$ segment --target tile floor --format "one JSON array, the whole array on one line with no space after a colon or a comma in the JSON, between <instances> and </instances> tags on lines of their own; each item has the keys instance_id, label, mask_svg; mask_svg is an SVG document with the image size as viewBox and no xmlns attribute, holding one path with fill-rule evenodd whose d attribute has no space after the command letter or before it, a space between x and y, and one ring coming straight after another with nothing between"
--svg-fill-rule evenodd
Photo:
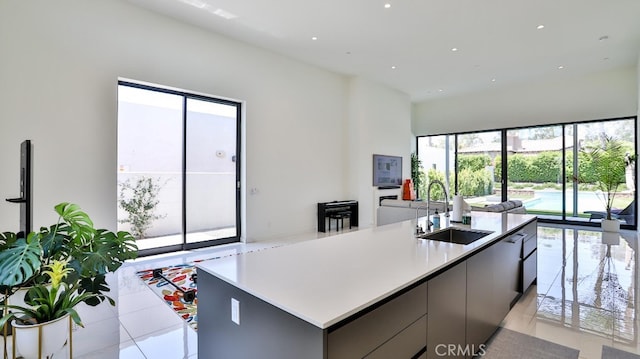
<instances>
[{"instance_id":1,"label":"tile floor","mask_svg":"<svg viewBox=\"0 0 640 359\"><path fill-rule=\"evenodd\" d=\"M636 309L640 303L638 294L639 274L638 232L622 231L619 236L610 237L596 230L578 227L569 228L538 226L538 274L537 285L527 292L512 309L503 322L503 327L580 350L580 358L601 359L602 344L640 355L638 336L640 320Z\"/></svg>"},{"instance_id":2,"label":"tile floor","mask_svg":"<svg viewBox=\"0 0 640 359\"><path fill-rule=\"evenodd\" d=\"M538 228L538 282L516 304L503 322L504 327L580 350L580 358L600 359L603 344L634 353L640 353L638 334L640 321L636 309L639 303L638 286L638 232L623 232L620 237L605 238L596 230L578 227L566 228L542 225ZM75 328L73 336L74 358L82 359L95 358L148 359L197 358L197 334L135 275L138 270L180 263L227 254L250 251L320 237L312 234L280 241L226 245L214 248L142 258L127 264L110 278L117 306L101 305L95 308L80 308L80 313L86 328ZM65 349L55 357L67 358L68 354ZM608 245L602 242L613 241Z\"/></svg>"}]
</instances>

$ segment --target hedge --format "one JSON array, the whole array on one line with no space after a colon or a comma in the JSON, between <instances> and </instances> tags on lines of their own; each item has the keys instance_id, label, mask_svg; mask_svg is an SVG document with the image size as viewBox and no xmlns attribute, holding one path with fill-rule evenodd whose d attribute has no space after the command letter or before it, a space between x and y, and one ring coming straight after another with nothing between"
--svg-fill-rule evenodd
<instances>
[{"instance_id":1,"label":"hedge","mask_svg":"<svg viewBox=\"0 0 640 359\"><path fill-rule=\"evenodd\" d=\"M548 151L533 155L512 154L508 156L508 161L507 165L510 182L547 183L549 182L556 183L561 183L561 154L558 152ZM582 183L595 183L595 169L583 153L578 153L578 161L579 165L578 172ZM566 159L565 173L567 182L571 182L573 175L573 157L569 155ZM495 169L495 181L499 181L502 177L501 168L499 165L501 162L501 156L496 156L495 161L497 165ZM619 181L624 184L625 180L623 175Z\"/></svg>"}]
</instances>

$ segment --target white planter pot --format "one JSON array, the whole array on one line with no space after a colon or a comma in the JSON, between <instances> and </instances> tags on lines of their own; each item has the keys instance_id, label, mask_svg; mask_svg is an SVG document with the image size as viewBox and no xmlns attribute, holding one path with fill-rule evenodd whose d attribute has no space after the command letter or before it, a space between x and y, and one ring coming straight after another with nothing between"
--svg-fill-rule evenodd
<instances>
[{"instance_id":1,"label":"white planter pot","mask_svg":"<svg viewBox=\"0 0 640 359\"><path fill-rule=\"evenodd\" d=\"M618 232L603 231L601 234L602 236L602 242L603 244L612 245L619 245L620 241L620 233Z\"/></svg>"},{"instance_id":2,"label":"white planter pot","mask_svg":"<svg viewBox=\"0 0 640 359\"><path fill-rule=\"evenodd\" d=\"M28 305L24 302L24 298L26 294L30 287L26 287L24 288L19 288L14 294L9 297L8 304L25 307L33 307ZM11 348L12 344L12 337L8 335L7 340L8 348ZM21 353L16 349L16 357L20 357ZM9 356L10 358L12 353L11 349L8 349ZM11 335L11 332L8 333Z\"/></svg>"},{"instance_id":3,"label":"white planter pot","mask_svg":"<svg viewBox=\"0 0 640 359\"><path fill-rule=\"evenodd\" d=\"M14 327L16 349L24 359L41 359L49 357L62 349L68 340L70 328L69 314L52 321L44 323L32 325L25 325L17 324L15 320L11 323Z\"/></svg>"},{"instance_id":4,"label":"white planter pot","mask_svg":"<svg viewBox=\"0 0 640 359\"><path fill-rule=\"evenodd\" d=\"M611 220L603 219L601 223L601 227L603 231L608 232L619 232L620 230L620 223L621 222L616 219Z\"/></svg>"}]
</instances>

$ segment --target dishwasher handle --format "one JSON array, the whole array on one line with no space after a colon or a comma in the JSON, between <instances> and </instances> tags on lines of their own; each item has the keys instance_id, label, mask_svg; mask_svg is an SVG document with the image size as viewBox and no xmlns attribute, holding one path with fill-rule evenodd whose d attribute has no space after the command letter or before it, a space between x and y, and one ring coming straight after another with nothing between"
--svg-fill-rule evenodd
<instances>
[{"instance_id":1,"label":"dishwasher handle","mask_svg":"<svg viewBox=\"0 0 640 359\"><path fill-rule=\"evenodd\" d=\"M516 244L514 243L518 243L520 240L525 238L527 236L523 233L516 233L516 234L509 236L510 237L506 239L506 242Z\"/></svg>"}]
</instances>

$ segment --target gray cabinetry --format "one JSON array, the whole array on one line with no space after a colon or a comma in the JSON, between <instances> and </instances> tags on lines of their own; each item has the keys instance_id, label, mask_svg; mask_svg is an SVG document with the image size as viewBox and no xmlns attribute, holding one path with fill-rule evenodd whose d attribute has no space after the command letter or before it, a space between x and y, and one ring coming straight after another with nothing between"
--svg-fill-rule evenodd
<instances>
[{"instance_id":1,"label":"gray cabinetry","mask_svg":"<svg viewBox=\"0 0 640 359\"><path fill-rule=\"evenodd\" d=\"M402 331L364 358L369 359L407 358L413 358L417 354L421 352L426 345L427 320L427 316L424 315Z\"/></svg>"},{"instance_id":2,"label":"gray cabinetry","mask_svg":"<svg viewBox=\"0 0 640 359\"><path fill-rule=\"evenodd\" d=\"M511 301L517 297L517 287L519 280L519 268L522 237L516 234L502 239L498 242L467 260L467 292L466 313L467 317L466 326L466 346L468 357L479 350L481 344L485 343L498 327L510 309Z\"/></svg>"},{"instance_id":3,"label":"gray cabinetry","mask_svg":"<svg viewBox=\"0 0 640 359\"><path fill-rule=\"evenodd\" d=\"M534 283L537 277L537 221L535 221L525 226L520 232L523 236L523 241L521 255L521 275L518 289L520 293L524 293L532 283Z\"/></svg>"},{"instance_id":4,"label":"gray cabinetry","mask_svg":"<svg viewBox=\"0 0 640 359\"><path fill-rule=\"evenodd\" d=\"M409 358L420 352L426 345L427 283L418 286L365 314L336 329L329 332L328 337L328 357L332 359L349 358L361 358L365 357L376 358L384 357L384 353L395 351L408 354L400 356Z\"/></svg>"},{"instance_id":5,"label":"gray cabinetry","mask_svg":"<svg viewBox=\"0 0 640 359\"><path fill-rule=\"evenodd\" d=\"M496 292L499 293L497 298L497 315L498 313L497 323L499 324L509 311L513 302L517 299L519 292L518 288L520 280L520 256L523 239L522 235L516 233L505 238L496 244L497 247L495 260L494 273L496 281Z\"/></svg>"},{"instance_id":6,"label":"gray cabinetry","mask_svg":"<svg viewBox=\"0 0 640 359\"><path fill-rule=\"evenodd\" d=\"M323 342L325 335L323 330L264 301L204 271L198 270L198 349L199 357L204 358L242 359L246 358L311 359L326 359ZM237 300L239 307L238 323L232 321L232 300Z\"/></svg>"},{"instance_id":7,"label":"gray cabinetry","mask_svg":"<svg viewBox=\"0 0 640 359\"><path fill-rule=\"evenodd\" d=\"M457 356L459 348L464 349L465 343L466 297L466 262L461 262L428 281L427 349L427 358L441 358L445 356L449 358L464 358L464 355Z\"/></svg>"},{"instance_id":8,"label":"gray cabinetry","mask_svg":"<svg viewBox=\"0 0 640 359\"><path fill-rule=\"evenodd\" d=\"M484 343L496 328L495 318L499 315L497 300L499 295L496 291L497 285L494 268L497 257L497 244L475 255L467 260L467 301L466 306L467 314L466 329L466 343L469 347L469 351L477 351L480 344Z\"/></svg>"}]
</instances>

